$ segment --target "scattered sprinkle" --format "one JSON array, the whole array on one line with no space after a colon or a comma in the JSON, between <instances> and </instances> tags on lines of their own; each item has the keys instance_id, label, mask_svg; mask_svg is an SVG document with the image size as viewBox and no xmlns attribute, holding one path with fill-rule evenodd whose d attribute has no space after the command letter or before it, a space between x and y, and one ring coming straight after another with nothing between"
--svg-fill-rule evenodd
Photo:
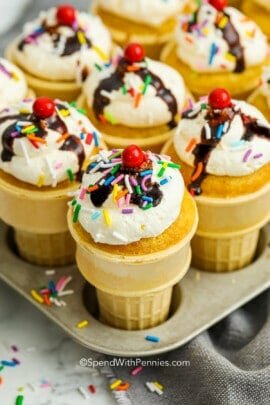
<instances>
[{"instance_id":1,"label":"scattered sprinkle","mask_svg":"<svg viewBox=\"0 0 270 405\"><path fill-rule=\"evenodd\" d=\"M82 329L88 326L89 324L90 323L86 320L81 320L83 321L78 322L76 326L77 326L78 329Z\"/></svg>"},{"instance_id":2,"label":"scattered sprinkle","mask_svg":"<svg viewBox=\"0 0 270 405\"><path fill-rule=\"evenodd\" d=\"M134 376L135 376L140 373L143 369L143 367L141 366L139 366L135 368L131 371L131 375Z\"/></svg>"},{"instance_id":3,"label":"scattered sprinkle","mask_svg":"<svg viewBox=\"0 0 270 405\"><path fill-rule=\"evenodd\" d=\"M118 386L120 386L121 383L122 385L122 380L119 379L115 381L111 384L110 383L110 388L111 390L115 390Z\"/></svg>"},{"instance_id":4,"label":"scattered sprinkle","mask_svg":"<svg viewBox=\"0 0 270 405\"><path fill-rule=\"evenodd\" d=\"M22 395L18 395L16 399L16 405L23 405L24 400L24 396Z\"/></svg>"},{"instance_id":5,"label":"scattered sprinkle","mask_svg":"<svg viewBox=\"0 0 270 405\"><path fill-rule=\"evenodd\" d=\"M152 342L158 343L159 341L160 343L160 338L156 336L152 335L147 335L145 338L145 340Z\"/></svg>"},{"instance_id":6,"label":"scattered sprinkle","mask_svg":"<svg viewBox=\"0 0 270 405\"><path fill-rule=\"evenodd\" d=\"M44 300L41 295L39 295L37 291L33 289L31 290L31 294L34 300L36 300L38 303L43 304L44 302Z\"/></svg>"}]
</instances>

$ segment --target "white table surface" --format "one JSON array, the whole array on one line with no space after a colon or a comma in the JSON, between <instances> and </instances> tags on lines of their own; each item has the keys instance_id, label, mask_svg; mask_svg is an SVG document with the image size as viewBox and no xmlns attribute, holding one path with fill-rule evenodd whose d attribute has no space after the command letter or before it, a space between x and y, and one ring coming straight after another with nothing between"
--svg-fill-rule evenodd
<instances>
[{"instance_id":1,"label":"white table surface","mask_svg":"<svg viewBox=\"0 0 270 405\"><path fill-rule=\"evenodd\" d=\"M23 405L79 405L89 403L96 405L114 405L115 401L109 391L107 379L96 370L80 367L79 360L83 357L89 358L97 355L74 342L42 314L0 280L0 360L10 360L14 357L22 363L15 367L5 367L0 373L2 380L0 387L0 405L15 405L16 398L19 393L18 388L23 387L24 400ZM97 389L95 395L88 392L90 399L86 400L78 390L79 385L86 389L92 383ZM15 352L11 349L11 345L16 345L20 351ZM49 382L48 387L42 387L43 381Z\"/></svg>"}]
</instances>

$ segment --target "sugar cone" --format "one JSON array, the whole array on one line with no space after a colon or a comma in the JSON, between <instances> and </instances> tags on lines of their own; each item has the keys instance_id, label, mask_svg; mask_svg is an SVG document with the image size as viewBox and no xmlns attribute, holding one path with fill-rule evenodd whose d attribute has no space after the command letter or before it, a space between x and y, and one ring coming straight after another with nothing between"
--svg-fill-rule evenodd
<instances>
[{"instance_id":1,"label":"sugar cone","mask_svg":"<svg viewBox=\"0 0 270 405\"><path fill-rule=\"evenodd\" d=\"M7 47L5 53L5 57L11 62L18 66L23 72L29 87L33 90L36 96L44 96L61 99L67 101L72 101L76 100L80 93L81 87L78 83L70 81L52 81L36 77L30 73L25 70L17 61L15 55L14 49L17 43L17 39Z\"/></svg>"},{"instance_id":2,"label":"sugar cone","mask_svg":"<svg viewBox=\"0 0 270 405\"><path fill-rule=\"evenodd\" d=\"M260 230L270 220L270 182L260 190L249 194L231 198L219 198L209 197L202 195L195 198L197 204L199 215L199 223L197 231L192 243L193 264L197 267L203 270L218 272L232 271L243 267L251 263L255 254ZM167 153L171 146L171 141L162 149L162 153Z\"/></svg>"},{"instance_id":3,"label":"sugar cone","mask_svg":"<svg viewBox=\"0 0 270 405\"><path fill-rule=\"evenodd\" d=\"M102 249L102 245L94 242L78 223L72 224L72 210L68 214L68 222L71 233L77 244L76 259L79 270L87 281L96 287L101 316L106 323L119 328L131 330L148 328L157 325L166 320L169 311L173 286L181 280L189 268L191 258L190 241L195 232L197 225L197 215L195 203L187 193L185 197L193 209L189 212L193 219L192 225L183 238L174 245L153 253L140 255L139 251L133 255L125 255L125 246L123 246L123 254L111 253Z\"/></svg>"}]
</instances>

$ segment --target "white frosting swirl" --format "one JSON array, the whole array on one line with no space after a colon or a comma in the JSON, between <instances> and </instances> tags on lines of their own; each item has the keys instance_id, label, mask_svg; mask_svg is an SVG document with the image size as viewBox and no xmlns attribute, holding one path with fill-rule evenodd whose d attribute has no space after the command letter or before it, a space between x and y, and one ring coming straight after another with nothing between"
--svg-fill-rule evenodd
<instances>
[{"instance_id":1,"label":"white frosting swirl","mask_svg":"<svg viewBox=\"0 0 270 405\"><path fill-rule=\"evenodd\" d=\"M22 50L16 48L15 57L19 65L32 74L38 77L51 80L70 81L75 80L77 63L81 56L85 54L91 66L102 63L109 58L111 47L111 38L109 32L98 17L82 12L77 12L77 19L75 24L75 28L66 26L58 26L56 15L57 8L53 8L45 12L41 12L39 16L35 21L27 23L24 28L20 41L26 38L28 43L24 45ZM65 56L61 56L67 40L75 36L78 28L82 30L83 34L78 34L78 40L81 45L80 50ZM44 23L49 27L56 27L56 34L52 35L45 31L38 35L36 39L31 39L31 35L42 27ZM85 42L85 38L91 42L90 48ZM54 41L59 33L60 36L56 43Z\"/></svg>"},{"instance_id":2,"label":"white frosting swirl","mask_svg":"<svg viewBox=\"0 0 270 405\"><path fill-rule=\"evenodd\" d=\"M206 173L219 176L243 176L251 174L270 162L270 140L265 137L261 137L255 134L249 141L241 140L246 130L242 119L239 113L235 113L230 123L226 133L222 135L221 139L217 146L210 152L210 157L207 163ZM195 158L192 149L187 148L193 139L199 144L201 141L201 136L203 128L208 122L206 118L207 111L205 108L193 118L188 119L184 118L180 121L174 140L174 147L181 160L193 167ZM235 110L239 110L244 114L257 120L260 125L270 129L270 125L264 117L262 113L253 106L243 101L232 100L236 107ZM194 112L199 110L200 102L194 106Z\"/></svg>"},{"instance_id":3,"label":"white frosting swirl","mask_svg":"<svg viewBox=\"0 0 270 405\"><path fill-rule=\"evenodd\" d=\"M141 97L140 102L136 105L134 96L127 90L133 89L136 94L142 93L145 81L135 72L125 72L123 80L127 91L123 93L123 89L115 90L109 93L104 91L103 94L111 100L104 110L104 116L113 118L113 124L121 124L130 127L138 128L143 127L151 127L168 124L174 118L169 110L168 106L162 98L157 96L157 91L153 85L149 84L146 91ZM165 88L169 90L177 102L178 112L181 112L185 103L186 93L184 81L178 72L165 64L147 58L147 69L161 80ZM110 77L116 70L118 66L113 65L104 69L100 72L96 71L89 76L84 85L83 90L90 108L94 107L93 106L95 91L101 82L103 80ZM145 62L136 65L145 66Z\"/></svg>"},{"instance_id":4,"label":"white frosting swirl","mask_svg":"<svg viewBox=\"0 0 270 405\"><path fill-rule=\"evenodd\" d=\"M195 71L202 72L230 72L235 70L236 64L236 58L230 53L230 49L228 43L223 37L221 29L216 27L216 23L218 16L218 11L212 6L208 4L204 4L198 9L197 22L192 31L188 33L185 27L188 23L193 21L193 15L185 16L181 17L176 39L178 44L177 53L178 57ZM252 21L246 17L238 10L229 6L224 10L238 34L241 46L243 50L245 63L245 67L251 67L263 63L266 59L268 47L266 38L259 27ZM223 27L229 19L225 14L219 22L219 26Z\"/></svg>"},{"instance_id":5,"label":"white frosting swirl","mask_svg":"<svg viewBox=\"0 0 270 405\"><path fill-rule=\"evenodd\" d=\"M15 66L8 61L0 57L0 110L10 105L18 102L22 100L26 95L27 90L27 86L26 81L21 71Z\"/></svg>"},{"instance_id":6,"label":"white frosting swirl","mask_svg":"<svg viewBox=\"0 0 270 405\"><path fill-rule=\"evenodd\" d=\"M169 179L167 183L159 186L162 193L162 198L160 203L156 206L149 209L145 210L134 204L123 205L123 208L131 209L133 213L127 214L122 214L122 208L118 207L112 192L100 208L95 207L87 194L83 190L89 187L89 184L96 184L104 175L99 171L94 173L84 174L77 202L81 207L79 212L78 221L87 232L90 233L95 242L105 243L113 245L125 245L139 240L145 238L156 237L162 233L176 220L180 213L184 192L184 184L182 176L177 168L167 168L163 177L157 176L162 166L157 163L158 157L149 152L148 155L153 162L153 172L151 176L151 182L160 184L160 181L165 177ZM96 160L99 161L105 157L105 163L107 157L111 155L111 151L104 151ZM109 227L104 218L104 211L105 209L110 221ZM167 161L163 156L161 161ZM133 192L135 191L132 186Z\"/></svg>"},{"instance_id":7,"label":"white frosting swirl","mask_svg":"<svg viewBox=\"0 0 270 405\"><path fill-rule=\"evenodd\" d=\"M252 0L256 3L268 11L270 11L270 0Z\"/></svg>"},{"instance_id":8,"label":"white frosting swirl","mask_svg":"<svg viewBox=\"0 0 270 405\"><path fill-rule=\"evenodd\" d=\"M78 157L74 151L70 150L60 150L66 140L59 138L63 135L49 125L46 129L45 143L36 142L36 147L29 139L26 135L21 137L23 128L28 127L32 124L31 116L32 110L33 100L26 100L15 106L4 110L0 114L0 169L20 180L34 185L55 187L58 183L66 180L70 178L68 172L74 175L79 172L80 168ZM84 151L85 157L89 157L94 147L99 141L99 135L87 117L65 102L59 101L59 105L61 105L61 110L57 108L56 114L66 126L69 135L75 136L79 141ZM4 148L3 141L3 136L9 127L16 124L19 126L15 130L12 147L13 155L10 160L3 159ZM20 114L20 112L24 112L23 118L14 118L11 116ZM88 134L93 134L95 131L95 136L86 138ZM4 118L10 116L10 120ZM9 137L13 137L12 133Z\"/></svg>"},{"instance_id":9,"label":"white frosting swirl","mask_svg":"<svg viewBox=\"0 0 270 405\"><path fill-rule=\"evenodd\" d=\"M158 26L179 13L183 7L186 2L185 0L139 0L97 0L97 5L101 7L105 10L111 13L116 15L130 20L139 23L145 24L151 26Z\"/></svg>"}]
</instances>

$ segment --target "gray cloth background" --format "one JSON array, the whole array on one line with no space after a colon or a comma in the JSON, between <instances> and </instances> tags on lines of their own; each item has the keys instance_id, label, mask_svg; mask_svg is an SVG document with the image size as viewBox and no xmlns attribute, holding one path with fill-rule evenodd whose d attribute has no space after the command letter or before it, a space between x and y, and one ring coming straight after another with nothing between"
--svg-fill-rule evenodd
<instances>
[{"instance_id":1,"label":"gray cloth background","mask_svg":"<svg viewBox=\"0 0 270 405\"><path fill-rule=\"evenodd\" d=\"M132 379L132 385L129 394L132 403L150 405L154 404L201 405L269 405L270 401L270 292L268 291L257 298L244 307L236 311L227 318L180 349L163 355L158 359L175 360L190 360L190 367L167 368L145 368L140 377ZM35 0L26 9L20 21L8 32L0 37L0 45L2 54L7 44L20 32L22 24L36 16L38 11L63 2L56 0ZM155 380L161 381L165 387L165 393L161 397L147 392L143 386L143 382ZM123 378L130 379L130 368L120 367L114 370L115 374ZM90 4L88 0L69 1L79 8L86 10Z\"/></svg>"}]
</instances>

